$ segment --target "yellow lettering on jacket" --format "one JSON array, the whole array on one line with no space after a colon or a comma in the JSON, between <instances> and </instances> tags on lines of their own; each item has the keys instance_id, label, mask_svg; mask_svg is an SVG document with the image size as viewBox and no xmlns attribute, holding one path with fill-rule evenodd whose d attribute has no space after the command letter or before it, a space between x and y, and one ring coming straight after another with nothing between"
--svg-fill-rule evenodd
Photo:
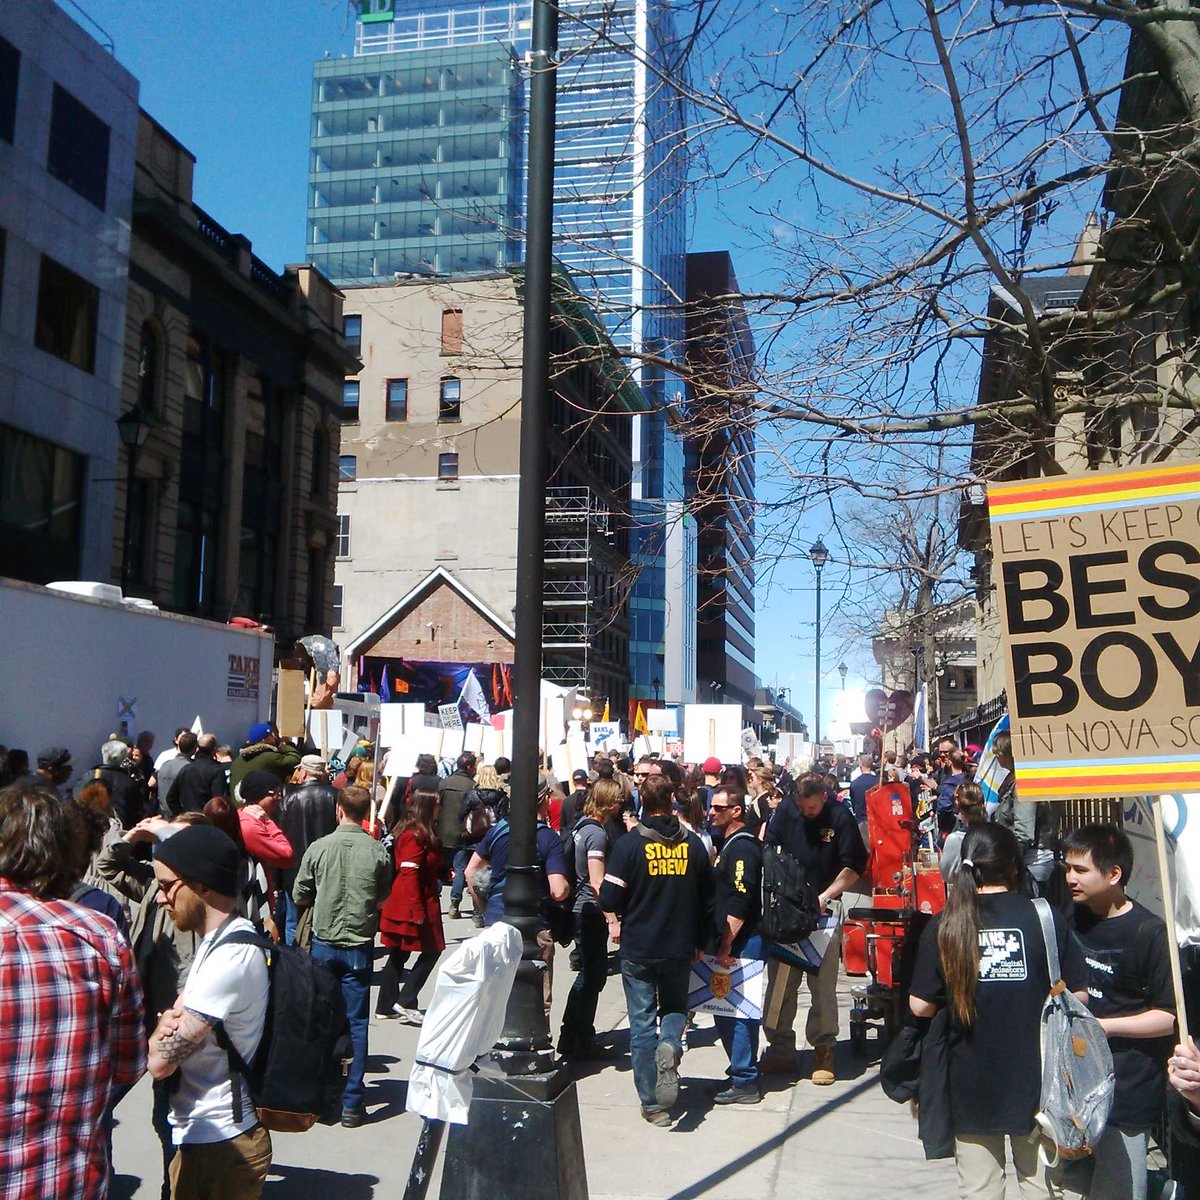
<instances>
[{"instance_id":1,"label":"yellow lettering on jacket","mask_svg":"<svg viewBox=\"0 0 1200 1200\"><path fill-rule=\"evenodd\" d=\"M686 874L688 865L688 845L686 841L671 845L649 841L644 844L649 876L681 876Z\"/></svg>"}]
</instances>

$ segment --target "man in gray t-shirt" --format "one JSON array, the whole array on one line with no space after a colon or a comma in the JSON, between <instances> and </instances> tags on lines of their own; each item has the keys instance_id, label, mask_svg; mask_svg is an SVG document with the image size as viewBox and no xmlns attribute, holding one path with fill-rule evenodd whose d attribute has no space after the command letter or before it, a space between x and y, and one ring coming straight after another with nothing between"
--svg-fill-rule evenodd
<instances>
[{"instance_id":1,"label":"man in gray t-shirt","mask_svg":"<svg viewBox=\"0 0 1200 1200\"><path fill-rule=\"evenodd\" d=\"M615 781L599 779L585 802L584 812L565 835L569 864L574 872L575 896L572 910L575 915L575 938L579 961L579 970L568 997L558 1044L558 1052L565 1057L583 1061L607 1058L609 1054L596 1045L595 1016L599 996L607 978L608 956L608 926L596 899L604 878L609 845L603 822L619 810L623 799L621 788Z\"/></svg>"}]
</instances>

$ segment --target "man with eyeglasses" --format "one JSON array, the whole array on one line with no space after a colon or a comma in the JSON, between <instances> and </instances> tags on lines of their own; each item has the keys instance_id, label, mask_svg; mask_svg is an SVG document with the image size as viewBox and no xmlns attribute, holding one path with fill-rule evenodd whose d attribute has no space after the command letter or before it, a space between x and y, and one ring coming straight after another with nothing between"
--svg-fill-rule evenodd
<instances>
[{"instance_id":1,"label":"man with eyeglasses","mask_svg":"<svg viewBox=\"0 0 1200 1200\"><path fill-rule=\"evenodd\" d=\"M720 784L714 789L709 808L711 824L721 842L714 866L714 945L712 951L721 967L732 970L737 959L765 959L764 945L758 930L761 912L762 848L757 836L746 826L746 795L739 788ZM729 1086L714 1096L715 1104L757 1104L761 1099L757 1061L761 1021L716 1015L713 1020L731 1064L727 1072Z\"/></svg>"},{"instance_id":2,"label":"man with eyeglasses","mask_svg":"<svg viewBox=\"0 0 1200 1200\"><path fill-rule=\"evenodd\" d=\"M166 907L178 930L203 934L179 1001L162 1013L149 1041L149 1073L158 1081L179 1074L179 1081L170 1097L170 1122L177 1151L170 1167L171 1195L176 1198L218 1195L236 1200L257 1200L272 1161L270 1133L260 1125L245 1077L234 1079L228 1052L217 1043L215 1032L218 1023L243 1061L252 1062L264 1030L268 995L266 956L254 945L230 944L223 939L236 932L254 932L250 922L236 913L238 851L229 836L212 826L191 824L155 845L153 867L158 886L157 903Z\"/></svg>"}]
</instances>

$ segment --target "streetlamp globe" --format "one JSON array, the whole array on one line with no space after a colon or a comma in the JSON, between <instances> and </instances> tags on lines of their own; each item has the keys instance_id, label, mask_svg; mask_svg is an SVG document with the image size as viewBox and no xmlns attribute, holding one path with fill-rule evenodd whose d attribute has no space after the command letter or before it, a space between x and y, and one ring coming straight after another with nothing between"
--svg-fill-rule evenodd
<instances>
[{"instance_id":1,"label":"streetlamp globe","mask_svg":"<svg viewBox=\"0 0 1200 1200\"><path fill-rule=\"evenodd\" d=\"M820 572L823 567L829 559L830 555L822 540L819 537L809 550L809 557L817 571Z\"/></svg>"}]
</instances>

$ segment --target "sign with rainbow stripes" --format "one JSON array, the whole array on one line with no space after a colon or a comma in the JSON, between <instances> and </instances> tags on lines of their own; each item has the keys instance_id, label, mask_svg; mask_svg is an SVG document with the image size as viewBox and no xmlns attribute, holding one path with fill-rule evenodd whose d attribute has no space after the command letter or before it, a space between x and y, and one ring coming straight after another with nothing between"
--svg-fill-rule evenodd
<instances>
[{"instance_id":1,"label":"sign with rainbow stripes","mask_svg":"<svg viewBox=\"0 0 1200 1200\"><path fill-rule=\"evenodd\" d=\"M1145 465L1114 471L990 484L988 490L995 581L1003 631L1013 752L1020 798L1030 800L1120 796L1200 789L1200 461Z\"/></svg>"}]
</instances>

